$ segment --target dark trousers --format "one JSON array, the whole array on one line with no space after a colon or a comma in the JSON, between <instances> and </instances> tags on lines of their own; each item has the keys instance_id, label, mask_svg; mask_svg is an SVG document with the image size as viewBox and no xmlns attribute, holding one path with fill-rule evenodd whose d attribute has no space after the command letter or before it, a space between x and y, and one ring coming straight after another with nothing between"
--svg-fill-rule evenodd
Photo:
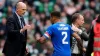
<instances>
[{"instance_id":1,"label":"dark trousers","mask_svg":"<svg viewBox=\"0 0 100 56\"><path fill-rule=\"evenodd\" d=\"M14 53L11 54L7 53L9 54L5 54L5 56L27 56L25 53L26 49L25 45L26 47L26 42L23 42L20 50L18 54L12 54Z\"/></svg>"},{"instance_id":2,"label":"dark trousers","mask_svg":"<svg viewBox=\"0 0 100 56\"><path fill-rule=\"evenodd\" d=\"M21 51L19 56L26 56L25 53L26 55L25 51L26 53L26 49L25 45L26 47L26 42L23 42L22 50Z\"/></svg>"}]
</instances>

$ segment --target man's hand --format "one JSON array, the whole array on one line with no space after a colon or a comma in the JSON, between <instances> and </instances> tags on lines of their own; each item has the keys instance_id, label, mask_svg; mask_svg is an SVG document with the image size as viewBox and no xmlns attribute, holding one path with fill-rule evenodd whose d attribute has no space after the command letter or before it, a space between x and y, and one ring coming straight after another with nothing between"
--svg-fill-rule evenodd
<instances>
[{"instance_id":1,"label":"man's hand","mask_svg":"<svg viewBox=\"0 0 100 56\"><path fill-rule=\"evenodd\" d=\"M25 25L20 31L20 33L25 31L26 30L30 29L32 27L29 25Z\"/></svg>"},{"instance_id":2,"label":"man's hand","mask_svg":"<svg viewBox=\"0 0 100 56\"><path fill-rule=\"evenodd\" d=\"M25 53L27 56L29 52L28 48L27 47Z\"/></svg>"},{"instance_id":3,"label":"man's hand","mask_svg":"<svg viewBox=\"0 0 100 56\"><path fill-rule=\"evenodd\" d=\"M84 51L82 52L86 52L86 48L81 49Z\"/></svg>"},{"instance_id":4,"label":"man's hand","mask_svg":"<svg viewBox=\"0 0 100 56\"><path fill-rule=\"evenodd\" d=\"M31 26L30 25L26 25L22 28L25 30L27 30L31 28Z\"/></svg>"}]
</instances>

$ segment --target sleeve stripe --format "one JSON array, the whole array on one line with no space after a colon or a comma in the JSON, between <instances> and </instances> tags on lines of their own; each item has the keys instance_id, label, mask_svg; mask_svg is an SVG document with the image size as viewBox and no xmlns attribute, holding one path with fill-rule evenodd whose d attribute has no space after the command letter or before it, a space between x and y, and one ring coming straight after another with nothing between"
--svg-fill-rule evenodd
<instances>
[{"instance_id":1,"label":"sleeve stripe","mask_svg":"<svg viewBox=\"0 0 100 56\"><path fill-rule=\"evenodd\" d=\"M46 32L45 33L43 36L47 39L51 36Z\"/></svg>"},{"instance_id":2,"label":"sleeve stripe","mask_svg":"<svg viewBox=\"0 0 100 56\"><path fill-rule=\"evenodd\" d=\"M48 38L48 37L44 35L43 35L47 40Z\"/></svg>"},{"instance_id":3,"label":"sleeve stripe","mask_svg":"<svg viewBox=\"0 0 100 56\"><path fill-rule=\"evenodd\" d=\"M50 37L51 36L47 33L49 32L44 33L46 34Z\"/></svg>"}]
</instances>

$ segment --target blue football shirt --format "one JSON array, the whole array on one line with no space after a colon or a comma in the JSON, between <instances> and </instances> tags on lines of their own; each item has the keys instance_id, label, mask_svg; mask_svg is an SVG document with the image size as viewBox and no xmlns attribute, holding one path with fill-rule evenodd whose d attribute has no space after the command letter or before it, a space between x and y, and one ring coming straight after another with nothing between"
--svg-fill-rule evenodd
<instances>
[{"instance_id":1,"label":"blue football shirt","mask_svg":"<svg viewBox=\"0 0 100 56\"><path fill-rule=\"evenodd\" d=\"M47 40L50 36L51 37L51 41L53 45L54 51L52 56L71 56L70 43L70 38L72 33L73 35L73 31L71 29L70 25L59 22L58 22L54 24L49 27L48 28L44 34L44 36Z\"/></svg>"}]
</instances>

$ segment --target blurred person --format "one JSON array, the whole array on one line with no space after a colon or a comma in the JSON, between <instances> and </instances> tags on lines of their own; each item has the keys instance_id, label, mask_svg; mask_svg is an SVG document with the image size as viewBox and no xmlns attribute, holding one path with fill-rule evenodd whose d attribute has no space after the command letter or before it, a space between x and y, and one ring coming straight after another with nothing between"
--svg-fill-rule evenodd
<instances>
[{"instance_id":1,"label":"blurred person","mask_svg":"<svg viewBox=\"0 0 100 56\"><path fill-rule=\"evenodd\" d=\"M76 8L73 2L68 3L65 7L64 5L64 12L65 12L69 22L68 24L71 24L71 16L76 12L77 12Z\"/></svg>"},{"instance_id":2,"label":"blurred person","mask_svg":"<svg viewBox=\"0 0 100 56\"><path fill-rule=\"evenodd\" d=\"M30 13L35 12L37 12L36 7L35 9L35 5L34 7L28 5L28 9L27 9Z\"/></svg>"},{"instance_id":3,"label":"blurred person","mask_svg":"<svg viewBox=\"0 0 100 56\"><path fill-rule=\"evenodd\" d=\"M26 4L22 2L18 2L16 5L16 10L13 14L13 16L12 16L7 19L7 27L6 25L7 29L6 27L7 31L7 37L4 47L3 52L5 55L6 56L22 56L26 55L27 50L26 49L27 34L27 29L28 29L32 26L28 25L25 24L23 16L27 9L27 8Z\"/></svg>"},{"instance_id":4,"label":"blurred person","mask_svg":"<svg viewBox=\"0 0 100 56\"><path fill-rule=\"evenodd\" d=\"M41 21L39 14L36 14L34 18L34 20L37 20L33 22L35 23L35 30L36 32L40 32L42 34L43 31L44 33L44 26L43 28L44 24L43 26L43 21Z\"/></svg>"},{"instance_id":5,"label":"blurred person","mask_svg":"<svg viewBox=\"0 0 100 56\"><path fill-rule=\"evenodd\" d=\"M69 4L68 2L68 6L67 4L64 9L66 13L66 14L71 15L75 13L76 12L76 8L73 6L75 6L73 2L70 2Z\"/></svg>"},{"instance_id":6,"label":"blurred person","mask_svg":"<svg viewBox=\"0 0 100 56\"><path fill-rule=\"evenodd\" d=\"M6 34L6 23L7 19L4 17L2 17L2 22L0 24L0 39L6 39L7 35Z\"/></svg>"},{"instance_id":7,"label":"blurred person","mask_svg":"<svg viewBox=\"0 0 100 56\"><path fill-rule=\"evenodd\" d=\"M47 17L48 16L51 14L49 13L53 11L53 7L54 3L49 1L50 0L42 0L44 4L43 7L44 5L44 11Z\"/></svg>"},{"instance_id":8,"label":"blurred person","mask_svg":"<svg viewBox=\"0 0 100 56\"><path fill-rule=\"evenodd\" d=\"M16 1L12 0L8 0L12 3L12 6L15 6L18 1L21 1L19 0L14 0Z\"/></svg>"},{"instance_id":9,"label":"blurred person","mask_svg":"<svg viewBox=\"0 0 100 56\"><path fill-rule=\"evenodd\" d=\"M92 1L90 0L89 3L89 8L92 9L96 14L96 2L93 0Z\"/></svg>"},{"instance_id":10,"label":"blurred person","mask_svg":"<svg viewBox=\"0 0 100 56\"><path fill-rule=\"evenodd\" d=\"M23 16L26 24L30 23L29 22L28 19L29 21L29 11L26 11L24 15Z\"/></svg>"},{"instance_id":11,"label":"blurred person","mask_svg":"<svg viewBox=\"0 0 100 56\"><path fill-rule=\"evenodd\" d=\"M44 32L44 26L43 21L40 21L40 24L38 25L40 30L43 35Z\"/></svg>"},{"instance_id":12,"label":"blurred person","mask_svg":"<svg viewBox=\"0 0 100 56\"><path fill-rule=\"evenodd\" d=\"M28 3L27 4L30 6L33 6L33 2L36 0L21 0Z\"/></svg>"},{"instance_id":13,"label":"blurred person","mask_svg":"<svg viewBox=\"0 0 100 56\"><path fill-rule=\"evenodd\" d=\"M87 41L88 40L88 36L86 32L85 28L82 27L82 26L84 22L84 18L81 14L77 13L76 12L73 16L72 14L72 22L71 26L77 29L78 30L72 30L78 33L77 34L81 37L82 41L84 40ZM83 56L83 52L87 51L86 50L84 46L82 45L84 44L81 45L78 43L74 37L73 36L71 40L72 40L71 46L72 56Z\"/></svg>"},{"instance_id":14,"label":"blurred person","mask_svg":"<svg viewBox=\"0 0 100 56\"><path fill-rule=\"evenodd\" d=\"M56 0L56 6L57 4L61 12L62 10L63 12L64 6L62 3L62 0ZM56 7L56 9L57 9L57 8Z\"/></svg>"},{"instance_id":15,"label":"blurred person","mask_svg":"<svg viewBox=\"0 0 100 56\"><path fill-rule=\"evenodd\" d=\"M85 1L86 0L75 0L77 1L73 0L71 1L75 3L75 5L80 4L80 5L84 5Z\"/></svg>"},{"instance_id":16,"label":"blurred person","mask_svg":"<svg viewBox=\"0 0 100 56\"><path fill-rule=\"evenodd\" d=\"M61 12L61 21L65 23L68 23L68 18L66 17L66 13L65 12Z\"/></svg>"},{"instance_id":17,"label":"blurred person","mask_svg":"<svg viewBox=\"0 0 100 56\"><path fill-rule=\"evenodd\" d=\"M5 11L3 10L5 6L5 1L7 0L0 0L0 11L3 12Z\"/></svg>"},{"instance_id":18,"label":"blurred person","mask_svg":"<svg viewBox=\"0 0 100 56\"><path fill-rule=\"evenodd\" d=\"M40 25L40 21L41 22L39 14L36 14L34 19L36 20L35 23L36 25Z\"/></svg>"},{"instance_id":19,"label":"blurred person","mask_svg":"<svg viewBox=\"0 0 100 56\"><path fill-rule=\"evenodd\" d=\"M44 30L46 31L46 30L51 24L50 20L47 19L44 26Z\"/></svg>"},{"instance_id":20,"label":"blurred person","mask_svg":"<svg viewBox=\"0 0 100 56\"><path fill-rule=\"evenodd\" d=\"M75 12L80 13L81 12L82 6L83 5L78 4L75 6L77 11Z\"/></svg>"},{"instance_id":21,"label":"blurred person","mask_svg":"<svg viewBox=\"0 0 100 56\"><path fill-rule=\"evenodd\" d=\"M46 17L45 13L40 13L40 19L43 23L43 25L45 25L45 21L49 18L47 17Z\"/></svg>"},{"instance_id":22,"label":"blurred person","mask_svg":"<svg viewBox=\"0 0 100 56\"><path fill-rule=\"evenodd\" d=\"M94 25L95 24L97 19L99 15L100 14L97 14L95 19L92 21L92 25Z\"/></svg>"},{"instance_id":23,"label":"blurred person","mask_svg":"<svg viewBox=\"0 0 100 56\"><path fill-rule=\"evenodd\" d=\"M96 0L96 13L100 13L100 0Z\"/></svg>"},{"instance_id":24,"label":"blurred person","mask_svg":"<svg viewBox=\"0 0 100 56\"><path fill-rule=\"evenodd\" d=\"M35 16L37 15L35 11L31 11L30 19L28 20L32 20L32 23L35 23L36 21Z\"/></svg>"},{"instance_id":25,"label":"blurred person","mask_svg":"<svg viewBox=\"0 0 100 56\"><path fill-rule=\"evenodd\" d=\"M66 4L71 2L71 0L61 0L61 2L63 5L67 5Z\"/></svg>"},{"instance_id":26,"label":"blurred person","mask_svg":"<svg viewBox=\"0 0 100 56\"><path fill-rule=\"evenodd\" d=\"M80 9L82 10L86 9L86 6L89 6L85 3L88 1L84 0L78 0L78 4L81 5L82 8Z\"/></svg>"},{"instance_id":27,"label":"blurred person","mask_svg":"<svg viewBox=\"0 0 100 56\"><path fill-rule=\"evenodd\" d=\"M54 11L61 11L61 9L56 3L54 6Z\"/></svg>"},{"instance_id":28,"label":"blurred person","mask_svg":"<svg viewBox=\"0 0 100 56\"><path fill-rule=\"evenodd\" d=\"M29 20L29 25L32 27L26 31L29 31L27 33L30 40L30 42L32 42L36 40L33 38L33 34L35 33L35 24L31 21L33 20Z\"/></svg>"},{"instance_id":29,"label":"blurred person","mask_svg":"<svg viewBox=\"0 0 100 56\"><path fill-rule=\"evenodd\" d=\"M94 16L95 14L93 10L85 9L87 10L85 10L82 12L84 16L84 22L85 20L84 26L86 29L87 33L89 33L89 28L90 30L92 23L93 18L94 20Z\"/></svg>"},{"instance_id":30,"label":"blurred person","mask_svg":"<svg viewBox=\"0 0 100 56\"><path fill-rule=\"evenodd\" d=\"M56 11L55 11L51 13L51 17L50 20L53 25L49 26L48 28L42 37L38 37L35 39L41 43L45 43L47 39L50 39L51 37L51 41L53 45L54 51L52 55L53 56L71 56L70 45L70 36L73 35L77 40L78 41L81 43L81 39L80 38L77 34L73 32L70 26L71 25L65 24L63 22L62 23L60 18L61 16L60 12Z\"/></svg>"},{"instance_id":31,"label":"blurred person","mask_svg":"<svg viewBox=\"0 0 100 56\"><path fill-rule=\"evenodd\" d=\"M8 17L12 16L13 12L12 10L12 6L8 6L7 13L7 17Z\"/></svg>"},{"instance_id":32,"label":"blurred person","mask_svg":"<svg viewBox=\"0 0 100 56\"><path fill-rule=\"evenodd\" d=\"M44 32L44 21L45 21L45 15L43 15L41 16L41 14L37 14L35 15L35 18L34 18L36 21L35 21L35 25L36 25L36 31L40 31L41 34ZM44 19L42 19L44 17ZM42 17L42 16L44 16Z\"/></svg>"},{"instance_id":33,"label":"blurred person","mask_svg":"<svg viewBox=\"0 0 100 56\"><path fill-rule=\"evenodd\" d=\"M36 48L38 49L39 53L43 52L43 50L41 46L43 45L39 43L36 43ZM34 38L41 37L42 34L38 31L37 30L34 34ZM36 40L36 39L35 38L35 40Z\"/></svg>"},{"instance_id":34,"label":"blurred person","mask_svg":"<svg viewBox=\"0 0 100 56\"><path fill-rule=\"evenodd\" d=\"M87 47L86 56L91 56L92 52L94 53L94 56L100 56L100 13L99 16L98 16L96 21L95 22L95 23L92 27L90 31L89 40L88 46Z\"/></svg>"},{"instance_id":35,"label":"blurred person","mask_svg":"<svg viewBox=\"0 0 100 56\"><path fill-rule=\"evenodd\" d=\"M46 16L45 13L40 13L40 16L41 20L45 21L44 20Z\"/></svg>"}]
</instances>

